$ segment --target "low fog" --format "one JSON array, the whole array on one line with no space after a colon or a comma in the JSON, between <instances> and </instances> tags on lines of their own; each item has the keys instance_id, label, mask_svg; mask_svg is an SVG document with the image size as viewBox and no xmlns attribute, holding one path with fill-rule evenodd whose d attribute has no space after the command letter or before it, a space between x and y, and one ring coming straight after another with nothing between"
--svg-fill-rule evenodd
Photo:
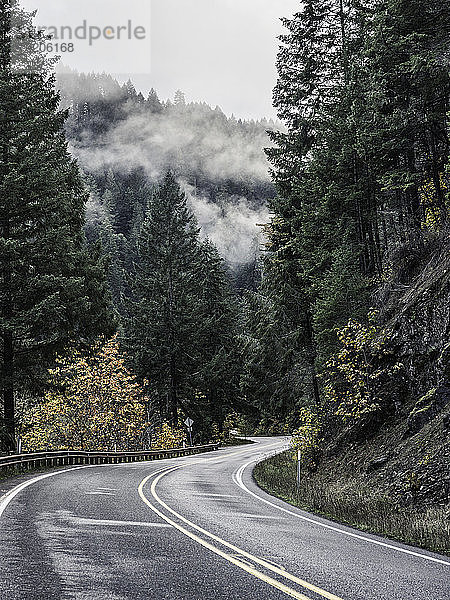
<instances>
[{"instance_id":1,"label":"low fog","mask_svg":"<svg viewBox=\"0 0 450 600\"><path fill-rule=\"evenodd\" d=\"M72 151L77 157L82 165L88 165L91 171L103 171L109 168L127 171L136 167L144 167L151 178L161 178L167 166L175 166L182 174L187 171L204 173L208 178L218 181L227 179L269 182L268 165L264 150L270 143L265 130L266 124L244 124L233 131L229 121L219 109L213 110L206 105L190 104L182 108L174 107L169 111L159 114L151 114L130 104L126 108L128 113L125 119L100 137L86 135L78 144L72 144Z\"/></svg>"},{"instance_id":2,"label":"low fog","mask_svg":"<svg viewBox=\"0 0 450 600\"><path fill-rule=\"evenodd\" d=\"M191 186L185 185L184 189L187 194L190 206L195 214L203 235L213 242L222 256L232 265L250 262L254 259L263 238L262 231L260 225L268 222L270 218L268 209L265 204L259 209L252 208L245 197L238 198L221 206L211 202L206 198L193 195L193 190Z\"/></svg>"},{"instance_id":3,"label":"low fog","mask_svg":"<svg viewBox=\"0 0 450 600\"><path fill-rule=\"evenodd\" d=\"M59 78L63 105L70 108L70 118L67 126L71 151L84 170L95 176L101 175L109 171L127 173L141 167L153 183L159 182L168 168L173 170L186 192L203 234L215 243L223 257L231 263L246 262L251 259L256 237L260 239L261 231L257 224L269 222L267 199L275 193L270 181L268 162L263 149L271 144L266 130L277 128L273 121L243 121L224 115L219 107L213 108L204 103L187 103L182 93L178 93L175 101L160 102L155 93L148 99L137 93L131 83L122 87L107 75L89 76L73 74ZM87 217L95 219L95 211L91 203Z\"/></svg>"}]
</instances>

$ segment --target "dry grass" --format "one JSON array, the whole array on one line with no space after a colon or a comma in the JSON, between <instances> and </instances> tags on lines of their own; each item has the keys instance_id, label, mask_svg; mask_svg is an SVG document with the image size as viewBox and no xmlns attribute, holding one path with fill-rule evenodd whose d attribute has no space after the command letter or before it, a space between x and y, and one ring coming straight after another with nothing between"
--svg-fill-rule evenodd
<instances>
[{"instance_id":1,"label":"dry grass","mask_svg":"<svg viewBox=\"0 0 450 600\"><path fill-rule=\"evenodd\" d=\"M447 508L441 507L428 508L427 510L417 510L413 508L400 508L385 494L373 490L365 481L354 479L342 479L334 480L328 475L318 474L310 475L304 474L299 492L296 488L296 464L289 452L272 457L257 465L254 471L254 477L260 487L272 494L296 506L362 530L387 537L443 554L450 555L450 516Z\"/></svg>"}]
</instances>

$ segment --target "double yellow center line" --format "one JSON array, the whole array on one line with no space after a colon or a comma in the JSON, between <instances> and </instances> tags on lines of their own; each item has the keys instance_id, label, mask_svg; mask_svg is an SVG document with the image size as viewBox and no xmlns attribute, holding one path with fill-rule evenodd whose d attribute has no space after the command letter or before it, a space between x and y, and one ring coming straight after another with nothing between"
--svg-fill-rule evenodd
<instances>
[{"instance_id":1,"label":"double yellow center line","mask_svg":"<svg viewBox=\"0 0 450 600\"><path fill-rule=\"evenodd\" d=\"M158 495L156 491L157 484L166 475L188 465L185 464L165 469L152 474L143 479L138 488L139 494L142 500L155 514L179 531L194 541L236 566L269 585L298 600L311 600L310 598L268 575L264 573L245 561L245 559L304 588L328 600L343 600L337 596L289 573L281 568L249 553L206 530L181 515L168 506ZM150 492L157 504L174 517L213 541L233 552L233 554L228 553L184 527L165 514L153 504L149 500L145 495L143 490L148 481L157 474L151 485Z\"/></svg>"}]
</instances>

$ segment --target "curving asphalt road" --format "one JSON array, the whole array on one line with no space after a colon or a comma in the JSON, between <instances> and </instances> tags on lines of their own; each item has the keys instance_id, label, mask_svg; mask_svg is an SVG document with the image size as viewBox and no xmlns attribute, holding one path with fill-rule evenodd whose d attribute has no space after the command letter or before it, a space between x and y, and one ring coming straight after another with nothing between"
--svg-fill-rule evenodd
<instances>
[{"instance_id":1,"label":"curving asphalt road","mask_svg":"<svg viewBox=\"0 0 450 600\"><path fill-rule=\"evenodd\" d=\"M306 600L449 600L450 559L353 530L298 510L262 492L252 481L251 468L260 459L287 446L283 438L256 438L256 444L224 449L199 456L143 463L82 467L29 476L0 485L6 493L0 500L0 599L12 600L281 600L290 597Z\"/></svg>"}]
</instances>

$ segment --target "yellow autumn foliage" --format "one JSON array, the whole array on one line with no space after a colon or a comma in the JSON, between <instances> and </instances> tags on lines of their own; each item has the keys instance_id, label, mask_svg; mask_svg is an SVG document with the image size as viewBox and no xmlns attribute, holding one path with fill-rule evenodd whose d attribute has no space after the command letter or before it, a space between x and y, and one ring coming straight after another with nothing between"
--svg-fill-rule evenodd
<instances>
[{"instance_id":1,"label":"yellow autumn foliage","mask_svg":"<svg viewBox=\"0 0 450 600\"><path fill-rule=\"evenodd\" d=\"M186 435L184 429L178 426L172 426L165 422L164 422L156 433L156 434L152 443L152 447L160 449L164 449L181 448L186 441Z\"/></svg>"},{"instance_id":2,"label":"yellow autumn foliage","mask_svg":"<svg viewBox=\"0 0 450 600\"><path fill-rule=\"evenodd\" d=\"M295 451L300 450L304 456L309 457L310 453L319 446L319 437L321 429L321 425L318 415L309 408L302 407L297 415L300 426L293 432L291 442L291 448L295 450Z\"/></svg>"},{"instance_id":3,"label":"yellow autumn foliage","mask_svg":"<svg viewBox=\"0 0 450 600\"><path fill-rule=\"evenodd\" d=\"M364 415L375 412L380 408L382 401L379 395L381 381L388 379L403 367L399 362L389 367L381 367L381 358L389 353L387 346L387 340L375 325L376 313L372 311L369 315L369 324L364 324L351 319L344 327L337 332L341 348L327 363L324 375L325 382L324 389L326 401L334 403L336 407L335 414L346 420L360 419Z\"/></svg>"},{"instance_id":4,"label":"yellow autumn foliage","mask_svg":"<svg viewBox=\"0 0 450 600\"><path fill-rule=\"evenodd\" d=\"M419 190L420 197L422 206L424 210L424 220L421 228L435 231L439 231L443 223L447 221L450 215L450 208L448 200L449 191L448 188L448 176L444 173L439 173L439 186L442 193L447 199L447 202L445 206L440 206L436 200L436 187L433 181L429 180L424 183Z\"/></svg>"},{"instance_id":5,"label":"yellow autumn foliage","mask_svg":"<svg viewBox=\"0 0 450 600\"><path fill-rule=\"evenodd\" d=\"M25 451L53 450L63 449L101 451L117 449L119 451L139 449L141 437L147 426L145 415L145 399L141 388L125 365L124 357L120 353L118 340L116 336L105 343L97 343L91 356L85 356L73 349L68 356L58 358L55 368L49 371L51 389L46 394L41 403L25 412L21 424L23 447Z\"/></svg>"}]
</instances>

